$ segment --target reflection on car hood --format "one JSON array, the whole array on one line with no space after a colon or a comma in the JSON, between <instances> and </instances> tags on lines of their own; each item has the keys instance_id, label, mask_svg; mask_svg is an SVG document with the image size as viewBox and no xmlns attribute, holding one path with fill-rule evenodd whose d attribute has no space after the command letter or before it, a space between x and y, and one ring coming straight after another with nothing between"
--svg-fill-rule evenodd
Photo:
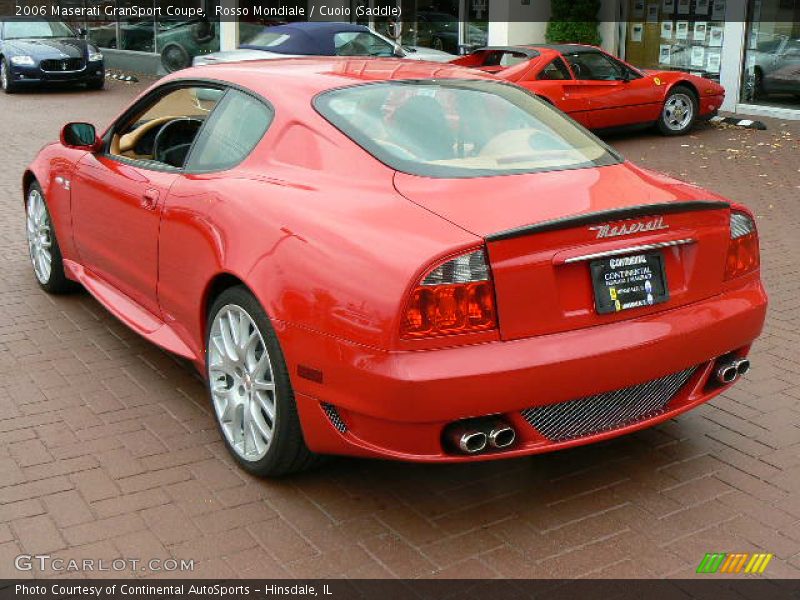
<instances>
[{"instance_id":1,"label":"reflection on car hood","mask_svg":"<svg viewBox=\"0 0 800 600\"><path fill-rule=\"evenodd\" d=\"M414 52L407 52L406 59L415 60L424 60L438 62L448 62L456 58L455 55L442 51L421 46L409 46Z\"/></svg>"},{"instance_id":2,"label":"reflection on car hood","mask_svg":"<svg viewBox=\"0 0 800 600\"><path fill-rule=\"evenodd\" d=\"M31 56L37 59L66 58L66 57L73 58L83 57L86 53L87 41L75 38L53 38L49 39L14 39L6 41L4 50L8 53Z\"/></svg>"},{"instance_id":3,"label":"reflection on car hood","mask_svg":"<svg viewBox=\"0 0 800 600\"><path fill-rule=\"evenodd\" d=\"M235 49L237 50L223 51L200 55L194 58L193 64L196 66L220 63L285 58L296 55L280 54L263 50L241 49Z\"/></svg>"},{"instance_id":4,"label":"reflection on car hood","mask_svg":"<svg viewBox=\"0 0 800 600\"><path fill-rule=\"evenodd\" d=\"M285 54L270 52L265 50L243 49L235 49L237 50L223 51L200 55L194 58L193 63L194 66L207 65L230 62L238 62L258 60L275 59L299 56L297 55ZM456 57L448 53L424 47L414 46L415 52L408 52L405 58L412 60L423 60L439 62L448 62Z\"/></svg>"}]
</instances>

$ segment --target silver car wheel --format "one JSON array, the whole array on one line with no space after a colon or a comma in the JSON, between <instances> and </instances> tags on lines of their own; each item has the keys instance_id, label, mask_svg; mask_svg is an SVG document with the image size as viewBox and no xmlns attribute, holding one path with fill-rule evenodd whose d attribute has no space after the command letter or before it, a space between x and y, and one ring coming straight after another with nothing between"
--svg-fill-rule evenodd
<instances>
[{"instance_id":1,"label":"silver car wheel","mask_svg":"<svg viewBox=\"0 0 800 600\"><path fill-rule=\"evenodd\" d=\"M687 127L692 121L694 117L694 102L687 94L677 93L670 96L665 103L663 110L663 121L668 128L673 131L681 131Z\"/></svg>"},{"instance_id":2,"label":"silver car wheel","mask_svg":"<svg viewBox=\"0 0 800 600\"><path fill-rule=\"evenodd\" d=\"M226 304L214 316L209 337L208 360L208 381L217 419L230 446L242 460L257 461L265 456L275 435L277 414L276 389L273 371L268 351L262 335L252 317L240 305Z\"/></svg>"},{"instance_id":3,"label":"silver car wheel","mask_svg":"<svg viewBox=\"0 0 800 600\"><path fill-rule=\"evenodd\" d=\"M41 284L45 285L49 282L52 271L52 229L50 223L50 218L43 197L37 189L31 189L28 195L26 224L27 222L27 236L30 256L37 279Z\"/></svg>"},{"instance_id":4,"label":"silver car wheel","mask_svg":"<svg viewBox=\"0 0 800 600\"><path fill-rule=\"evenodd\" d=\"M4 61L0 61L0 88L4 90L8 87L8 76L6 68Z\"/></svg>"}]
</instances>

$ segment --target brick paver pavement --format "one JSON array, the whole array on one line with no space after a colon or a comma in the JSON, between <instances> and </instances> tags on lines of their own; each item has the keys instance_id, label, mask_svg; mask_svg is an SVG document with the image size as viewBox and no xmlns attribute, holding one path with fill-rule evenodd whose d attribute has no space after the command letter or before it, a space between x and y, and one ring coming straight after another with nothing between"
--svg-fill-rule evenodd
<instances>
[{"instance_id":1,"label":"brick paver pavement","mask_svg":"<svg viewBox=\"0 0 800 600\"><path fill-rule=\"evenodd\" d=\"M718 400L662 426L600 445L515 461L453 466L431 466L339 459L322 470L279 481L262 481L247 476L228 458L215 429L201 382L181 363L130 332L86 294L50 298L36 287L25 249L20 177L24 166L66 120L88 120L104 125L143 86L112 83L106 92L34 93L0 97L0 273L0 576L54 576L53 571L16 573L12 558L22 553L44 553L65 559L168 558L195 559L195 576L491 577L630 576L691 576L705 551L774 552L766 575L800 577L800 184L800 125L768 120L769 132L704 127L688 138L668 139L646 132L609 140L631 159L719 191L756 209L762 238L764 274L772 299L766 331L753 350L754 371ZM163 575L139 570L137 576Z\"/></svg>"}]
</instances>

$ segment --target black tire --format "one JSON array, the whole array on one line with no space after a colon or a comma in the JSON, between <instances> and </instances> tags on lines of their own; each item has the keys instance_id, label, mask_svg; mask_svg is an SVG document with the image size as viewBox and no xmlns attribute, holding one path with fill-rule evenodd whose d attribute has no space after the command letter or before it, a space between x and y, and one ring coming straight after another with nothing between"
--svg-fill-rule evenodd
<instances>
[{"instance_id":1,"label":"black tire","mask_svg":"<svg viewBox=\"0 0 800 600\"><path fill-rule=\"evenodd\" d=\"M693 89L683 85L678 85L671 89L662 108L657 124L659 130L663 135L672 136L684 135L690 132L697 120L699 105L698 99ZM674 105L670 103L679 103L678 106L683 110L684 105L692 111L689 117L684 119L677 119L671 118L667 108Z\"/></svg>"},{"instance_id":2,"label":"black tire","mask_svg":"<svg viewBox=\"0 0 800 600\"><path fill-rule=\"evenodd\" d=\"M105 79L101 79L89 82L85 85L88 90L103 90L105 86Z\"/></svg>"},{"instance_id":3,"label":"black tire","mask_svg":"<svg viewBox=\"0 0 800 600\"><path fill-rule=\"evenodd\" d=\"M5 94L13 94L17 89L17 84L11 80L10 66L7 59L4 57L0 62L0 87Z\"/></svg>"},{"instance_id":4,"label":"black tire","mask_svg":"<svg viewBox=\"0 0 800 600\"><path fill-rule=\"evenodd\" d=\"M73 291L78 287L76 283L66 278L64 270L62 256L55 231L44 194L38 183L34 182L27 190L25 203L26 215L26 229L28 229L30 203L35 200L33 194L39 194L43 203L46 217L50 247L49 248L51 259L49 276L45 278L38 273L34 263L33 250L29 241L29 253L34 271L34 277L41 288L50 294L65 294Z\"/></svg>"},{"instance_id":5,"label":"black tire","mask_svg":"<svg viewBox=\"0 0 800 600\"><path fill-rule=\"evenodd\" d=\"M308 469L320 462L320 457L312 453L307 447L304 440L293 393L284 358L278 339L263 308L249 290L242 286L234 286L222 292L210 308L207 323L206 346L206 368L209 397L220 434L229 452L241 467L249 473L262 477L279 477ZM231 306L240 307L250 316L261 334L269 356L275 390L274 396L275 412L273 436L264 456L257 460L249 460L241 456L229 441L216 408L212 390L210 363L213 324L216 316L224 309Z\"/></svg>"},{"instance_id":6,"label":"black tire","mask_svg":"<svg viewBox=\"0 0 800 600\"><path fill-rule=\"evenodd\" d=\"M161 51L161 62L165 70L169 73L184 69L191 66L191 58L185 48L177 44L169 44Z\"/></svg>"}]
</instances>

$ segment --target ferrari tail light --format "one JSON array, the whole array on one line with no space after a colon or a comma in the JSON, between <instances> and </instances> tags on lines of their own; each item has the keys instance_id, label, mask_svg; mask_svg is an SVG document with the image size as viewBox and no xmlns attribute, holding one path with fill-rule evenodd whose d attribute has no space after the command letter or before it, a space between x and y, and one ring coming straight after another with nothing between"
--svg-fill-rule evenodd
<instances>
[{"instance_id":1,"label":"ferrari tail light","mask_svg":"<svg viewBox=\"0 0 800 600\"><path fill-rule=\"evenodd\" d=\"M402 318L401 333L403 338L416 338L455 334L494 329L497 325L494 289L484 250L479 249L445 261L428 272L412 290Z\"/></svg>"},{"instance_id":2,"label":"ferrari tail light","mask_svg":"<svg viewBox=\"0 0 800 600\"><path fill-rule=\"evenodd\" d=\"M730 239L726 261L725 279L731 279L756 270L759 266L759 253L758 236L753 218L742 212L732 211L730 218Z\"/></svg>"}]
</instances>

